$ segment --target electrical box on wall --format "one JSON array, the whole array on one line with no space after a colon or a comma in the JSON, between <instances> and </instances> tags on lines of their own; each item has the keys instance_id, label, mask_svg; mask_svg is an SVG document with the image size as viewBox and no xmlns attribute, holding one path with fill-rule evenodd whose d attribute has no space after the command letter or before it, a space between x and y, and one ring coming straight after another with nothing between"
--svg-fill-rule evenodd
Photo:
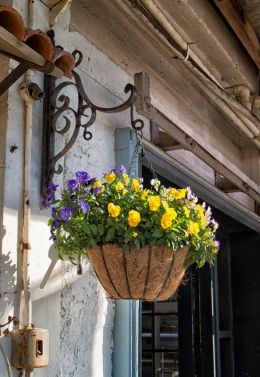
<instances>
[{"instance_id":1,"label":"electrical box on wall","mask_svg":"<svg viewBox=\"0 0 260 377\"><path fill-rule=\"evenodd\" d=\"M39 328L27 328L25 329L15 329L12 333L12 356L11 358L12 366L18 369L29 369L45 367L49 364L49 334L48 330Z\"/></svg>"}]
</instances>

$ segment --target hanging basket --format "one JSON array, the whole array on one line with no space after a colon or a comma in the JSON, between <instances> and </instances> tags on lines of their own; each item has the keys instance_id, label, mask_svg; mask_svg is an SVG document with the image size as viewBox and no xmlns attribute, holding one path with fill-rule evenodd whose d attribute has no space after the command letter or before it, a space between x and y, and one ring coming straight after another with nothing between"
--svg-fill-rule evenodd
<instances>
[{"instance_id":1,"label":"hanging basket","mask_svg":"<svg viewBox=\"0 0 260 377\"><path fill-rule=\"evenodd\" d=\"M150 301L164 301L170 298L178 288L185 274L185 269L184 265L189 249L187 246L180 248L175 251L162 245L145 246L139 250L131 248L129 254L125 254L119 244L108 243L101 246L88 250L88 257L95 271L97 276L110 298L117 299L130 299Z\"/></svg>"}]
</instances>

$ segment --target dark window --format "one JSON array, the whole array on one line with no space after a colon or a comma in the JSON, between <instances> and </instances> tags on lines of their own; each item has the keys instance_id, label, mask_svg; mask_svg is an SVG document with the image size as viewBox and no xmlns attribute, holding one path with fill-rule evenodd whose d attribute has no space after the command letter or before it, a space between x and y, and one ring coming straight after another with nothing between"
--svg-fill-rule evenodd
<instances>
[{"instance_id":1,"label":"dark window","mask_svg":"<svg viewBox=\"0 0 260 377\"><path fill-rule=\"evenodd\" d=\"M156 302L152 303L148 302L143 302L142 307L142 377L175 377L179 376L178 357L178 304L176 299L168 302Z\"/></svg>"}]
</instances>

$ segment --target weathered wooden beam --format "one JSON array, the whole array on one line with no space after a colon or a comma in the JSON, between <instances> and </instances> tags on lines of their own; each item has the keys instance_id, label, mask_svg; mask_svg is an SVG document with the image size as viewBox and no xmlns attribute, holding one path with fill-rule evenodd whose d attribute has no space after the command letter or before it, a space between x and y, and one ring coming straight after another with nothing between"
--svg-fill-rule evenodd
<instances>
[{"instance_id":1,"label":"weathered wooden beam","mask_svg":"<svg viewBox=\"0 0 260 377\"><path fill-rule=\"evenodd\" d=\"M260 44L259 39L254 28L249 20L246 15L242 13L240 8L231 0L214 0L214 2L219 9L247 51L259 69L260 69Z\"/></svg>"},{"instance_id":2,"label":"weathered wooden beam","mask_svg":"<svg viewBox=\"0 0 260 377\"><path fill-rule=\"evenodd\" d=\"M153 122L151 122L151 142L156 145L160 147L162 150L166 151L170 151L182 149L186 149L184 147L168 134L166 132L159 130L159 127Z\"/></svg>"},{"instance_id":3,"label":"weathered wooden beam","mask_svg":"<svg viewBox=\"0 0 260 377\"><path fill-rule=\"evenodd\" d=\"M227 161L225 163L215 158L213 154L208 151L188 134L183 131L181 127L180 127L163 114L151 104L150 94L149 77L146 73L142 72L142 73L135 74L135 85L140 96L136 102L136 109L139 114L146 117L156 124L170 136L179 143L186 149L198 157L217 172L228 179L234 186L238 188L237 191L241 191L244 192L260 204L260 191L258 186L240 170L229 167ZM146 100L147 98L147 102L142 102Z\"/></svg>"},{"instance_id":4,"label":"weathered wooden beam","mask_svg":"<svg viewBox=\"0 0 260 377\"><path fill-rule=\"evenodd\" d=\"M215 173L215 186L221 190L227 193L232 193L241 191L230 181L222 175L216 172Z\"/></svg>"},{"instance_id":5,"label":"weathered wooden beam","mask_svg":"<svg viewBox=\"0 0 260 377\"><path fill-rule=\"evenodd\" d=\"M171 151L180 149L184 149L184 147L168 134L167 133L163 131L159 131L159 135L160 141L158 145L162 150L167 151Z\"/></svg>"}]
</instances>

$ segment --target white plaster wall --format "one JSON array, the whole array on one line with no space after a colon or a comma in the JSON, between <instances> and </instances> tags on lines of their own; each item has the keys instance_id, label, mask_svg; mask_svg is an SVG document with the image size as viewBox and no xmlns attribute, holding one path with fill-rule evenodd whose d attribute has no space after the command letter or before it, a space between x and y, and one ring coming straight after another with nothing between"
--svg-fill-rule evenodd
<instances>
[{"instance_id":1,"label":"white plaster wall","mask_svg":"<svg viewBox=\"0 0 260 377\"><path fill-rule=\"evenodd\" d=\"M49 211L40 209L41 198L40 192L42 119L42 103L34 104L30 202L31 206L31 214L29 235L31 246L29 271L31 280L32 305L32 321L37 327L48 328L50 332L50 366L33 371L36 377L110 377L112 372L112 361L114 306L113 301L107 299L87 260L83 262L83 276L77 276L75 267L66 262L55 261L55 254L49 238L49 230L47 226ZM21 247L22 170L23 164L23 133L24 105L19 93L20 80L10 91L8 100L7 119L6 165L5 173L3 223L4 227L0 271L0 292L10 292L0 297L0 323L5 322L8 316L14 314L20 317L21 287L21 277L19 271L19 258ZM60 26L56 27L56 41L69 51L79 48L85 52L85 59L80 69L83 80L94 101L107 106L113 106L125 99L123 92L124 86L129 80L129 76L113 62L77 33L68 33L68 15L64 15ZM89 143L81 138L62 161L64 173L55 181L63 185L76 170L85 170L100 178L106 170L114 166L114 129L118 127L129 126L129 114L123 113L118 116L98 116L96 124L92 127L93 137ZM48 10L40 1L36 1L36 26L46 30ZM10 357L10 339L0 338L9 357ZM0 377L7 377L2 357L0 354ZM26 17L26 2L19 2L19 10ZM35 74L34 80L42 85L42 74ZM61 148L65 140L58 140L56 147ZM12 154L9 148L15 144L18 148ZM51 262L54 268L49 278L48 273ZM19 372L13 371L15 377Z\"/></svg>"}]
</instances>

